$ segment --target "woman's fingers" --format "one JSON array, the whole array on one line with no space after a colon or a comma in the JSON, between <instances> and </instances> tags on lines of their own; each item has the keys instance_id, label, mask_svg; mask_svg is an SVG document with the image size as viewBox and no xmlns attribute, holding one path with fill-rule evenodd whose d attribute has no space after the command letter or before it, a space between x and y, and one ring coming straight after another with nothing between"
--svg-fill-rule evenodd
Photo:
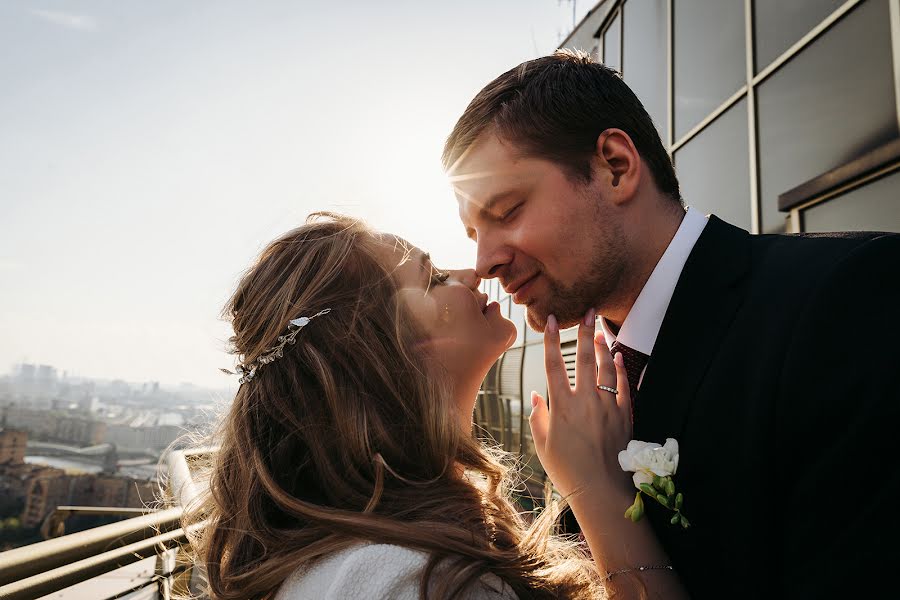
<instances>
[{"instance_id":1,"label":"woman's fingers","mask_svg":"<svg viewBox=\"0 0 900 600\"><path fill-rule=\"evenodd\" d=\"M597 366L597 371L596 384L617 388L617 379L616 370L613 359L602 332L598 332L594 338L595 353Z\"/></svg>"},{"instance_id":2,"label":"woman's fingers","mask_svg":"<svg viewBox=\"0 0 900 600\"><path fill-rule=\"evenodd\" d=\"M620 409L628 415L630 421L632 408L631 403L630 391L628 379L623 357L621 352L617 352L613 360L615 370L616 382L616 387L619 392L617 396L617 403Z\"/></svg>"},{"instance_id":3,"label":"woman's fingers","mask_svg":"<svg viewBox=\"0 0 900 600\"><path fill-rule=\"evenodd\" d=\"M546 401L541 395L532 390L531 395L533 408L529 420L533 438L536 449L540 449L542 455L545 446L549 427L549 412Z\"/></svg>"},{"instance_id":4,"label":"woman's fingers","mask_svg":"<svg viewBox=\"0 0 900 600\"><path fill-rule=\"evenodd\" d=\"M560 340L558 324L554 315L548 315L544 335L544 349L545 367L548 385L548 394L552 401L560 399L564 393L572 393L560 346Z\"/></svg>"},{"instance_id":5,"label":"woman's fingers","mask_svg":"<svg viewBox=\"0 0 900 600\"><path fill-rule=\"evenodd\" d=\"M593 392L596 386L597 372L597 360L595 355L594 338L596 315L594 308L590 308L584 316L578 328L575 373L575 388L576 392L589 389Z\"/></svg>"}]
</instances>

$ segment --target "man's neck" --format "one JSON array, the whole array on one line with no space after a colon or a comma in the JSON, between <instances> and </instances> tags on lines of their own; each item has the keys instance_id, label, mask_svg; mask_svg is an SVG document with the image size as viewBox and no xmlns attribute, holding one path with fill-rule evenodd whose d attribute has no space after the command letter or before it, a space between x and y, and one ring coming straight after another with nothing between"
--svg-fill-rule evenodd
<instances>
[{"instance_id":1,"label":"man's neck","mask_svg":"<svg viewBox=\"0 0 900 600\"><path fill-rule=\"evenodd\" d=\"M631 258L621 286L618 301L611 302L608 308L600 311L613 331L617 332L622 325L653 271L675 236L684 218L685 211L676 206L677 210L667 211L654 210L640 219L641 226L639 231L634 231L628 238L631 242L630 252ZM652 231L653 235L648 236L646 231Z\"/></svg>"}]
</instances>

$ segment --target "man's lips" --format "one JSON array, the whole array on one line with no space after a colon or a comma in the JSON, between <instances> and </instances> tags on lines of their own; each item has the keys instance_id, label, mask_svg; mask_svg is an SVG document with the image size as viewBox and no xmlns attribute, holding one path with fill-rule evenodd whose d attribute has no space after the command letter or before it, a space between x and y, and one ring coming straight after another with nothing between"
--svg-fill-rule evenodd
<instances>
[{"instance_id":1,"label":"man's lips","mask_svg":"<svg viewBox=\"0 0 900 600\"><path fill-rule=\"evenodd\" d=\"M506 288L507 293L513 296L513 301L518 304L521 304L524 299L524 296L530 286L537 278L539 274L535 274L527 278L519 281Z\"/></svg>"}]
</instances>

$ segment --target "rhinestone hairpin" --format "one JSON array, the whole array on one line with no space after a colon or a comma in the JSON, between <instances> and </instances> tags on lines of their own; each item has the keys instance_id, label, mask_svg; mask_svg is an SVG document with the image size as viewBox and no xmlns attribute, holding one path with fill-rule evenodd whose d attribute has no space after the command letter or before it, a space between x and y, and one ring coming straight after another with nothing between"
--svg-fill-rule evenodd
<instances>
[{"instance_id":1,"label":"rhinestone hairpin","mask_svg":"<svg viewBox=\"0 0 900 600\"><path fill-rule=\"evenodd\" d=\"M295 344L297 335L302 328L309 324L311 320L330 313L331 309L327 308L311 316L302 316L288 322L288 333L278 336L278 344L264 351L256 360L249 363L239 363L233 372L225 368L219 369L226 373L239 375L239 384L243 384L253 379L261 367L283 357L284 346Z\"/></svg>"}]
</instances>

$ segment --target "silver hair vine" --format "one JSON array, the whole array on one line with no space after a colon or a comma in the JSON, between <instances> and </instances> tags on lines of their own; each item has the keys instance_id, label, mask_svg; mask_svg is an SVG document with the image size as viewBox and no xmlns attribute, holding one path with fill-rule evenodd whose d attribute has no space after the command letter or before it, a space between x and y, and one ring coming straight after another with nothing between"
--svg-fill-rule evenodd
<instances>
[{"instance_id":1,"label":"silver hair vine","mask_svg":"<svg viewBox=\"0 0 900 600\"><path fill-rule=\"evenodd\" d=\"M239 363L235 368L234 372L223 368L219 369L225 373L240 375L239 384L243 384L252 380L261 367L283 357L284 347L288 345L294 345L298 334L311 320L332 312L330 307L308 317L304 316L289 321L288 328L288 333L278 336L278 344L266 350L255 360L249 363Z\"/></svg>"}]
</instances>

